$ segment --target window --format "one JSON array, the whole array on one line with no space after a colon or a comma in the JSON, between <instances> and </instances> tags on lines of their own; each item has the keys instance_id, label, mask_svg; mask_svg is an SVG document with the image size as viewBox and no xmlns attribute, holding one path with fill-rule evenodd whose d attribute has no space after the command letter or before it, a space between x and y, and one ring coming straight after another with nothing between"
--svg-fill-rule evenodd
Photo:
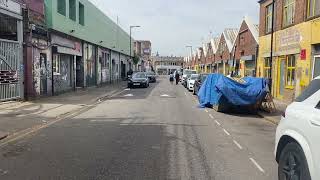
<instances>
[{"instance_id":1,"label":"window","mask_svg":"<svg viewBox=\"0 0 320 180\"><path fill-rule=\"evenodd\" d=\"M264 77L270 79L271 79L271 75L272 65L271 59L272 58L269 57L265 58L264 69Z\"/></svg>"},{"instance_id":2,"label":"window","mask_svg":"<svg viewBox=\"0 0 320 180\"><path fill-rule=\"evenodd\" d=\"M85 25L84 12L84 5L81 3L79 3L79 24L84 25Z\"/></svg>"},{"instance_id":3,"label":"window","mask_svg":"<svg viewBox=\"0 0 320 180\"><path fill-rule=\"evenodd\" d=\"M286 87L289 88L293 88L293 87L295 84L295 72L296 60L294 55L290 55L289 57L288 55L286 60L287 60L286 77Z\"/></svg>"},{"instance_id":4,"label":"window","mask_svg":"<svg viewBox=\"0 0 320 180\"><path fill-rule=\"evenodd\" d=\"M62 15L66 16L66 0L58 0L57 3L57 9L58 13L60 13Z\"/></svg>"},{"instance_id":5,"label":"window","mask_svg":"<svg viewBox=\"0 0 320 180\"><path fill-rule=\"evenodd\" d=\"M69 0L69 18L74 21L76 21L76 1L74 0Z\"/></svg>"},{"instance_id":6,"label":"window","mask_svg":"<svg viewBox=\"0 0 320 180\"><path fill-rule=\"evenodd\" d=\"M9 40L18 41L17 28L17 20L14 18L0 13L0 25L1 23L0 30L0 39L4 39Z\"/></svg>"},{"instance_id":7,"label":"window","mask_svg":"<svg viewBox=\"0 0 320 180\"><path fill-rule=\"evenodd\" d=\"M267 6L266 9L266 33L270 33L272 30L272 20L273 22L272 17L273 5L271 4Z\"/></svg>"},{"instance_id":8,"label":"window","mask_svg":"<svg viewBox=\"0 0 320 180\"><path fill-rule=\"evenodd\" d=\"M294 23L294 18L295 4L295 0L284 0L283 15L283 26L285 27L290 25Z\"/></svg>"},{"instance_id":9,"label":"window","mask_svg":"<svg viewBox=\"0 0 320 180\"><path fill-rule=\"evenodd\" d=\"M307 7L307 16L308 18L318 15L320 15L320 0L308 0Z\"/></svg>"},{"instance_id":10,"label":"window","mask_svg":"<svg viewBox=\"0 0 320 180\"><path fill-rule=\"evenodd\" d=\"M52 64L53 62L52 68L53 66L53 71L54 75L59 75L60 73L60 56L58 54L54 54L56 55L53 55L53 61Z\"/></svg>"}]
</instances>

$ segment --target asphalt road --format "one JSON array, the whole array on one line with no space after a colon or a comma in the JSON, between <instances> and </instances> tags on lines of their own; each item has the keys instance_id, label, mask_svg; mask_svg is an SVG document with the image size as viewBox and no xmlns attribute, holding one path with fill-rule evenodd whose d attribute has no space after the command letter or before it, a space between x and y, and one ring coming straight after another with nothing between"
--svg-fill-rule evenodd
<instances>
[{"instance_id":1,"label":"asphalt road","mask_svg":"<svg viewBox=\"0 0 320 180\"><path fill-rule=\"evenodd\" d=\"M158 82L145 89L128 89L114 97L105 99L99 104L95 105L85 112L73 118L60 121L48 127L1 148L0 165L0 180L122 180L200 180L204 179L227 180L277 180L277 167L273 155L275 126L260 118L250 115L235 115L218 113L211 109L198 109L196 99L193 95L180 85L171 85L166 78L161 77Z\"/></svg>"}]
</instances>

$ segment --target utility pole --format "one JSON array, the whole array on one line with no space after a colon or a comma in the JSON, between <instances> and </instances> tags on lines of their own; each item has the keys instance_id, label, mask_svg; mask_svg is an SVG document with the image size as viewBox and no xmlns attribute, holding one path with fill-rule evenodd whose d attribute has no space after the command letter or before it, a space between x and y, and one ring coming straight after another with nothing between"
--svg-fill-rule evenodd
<instances>
[{"instance_id":1,"label":"utility pole","mask_svg":"<svg viewBox=\"0 0 320 180\"><path fill-rule=\"evenodd\" d=\"M272 85L272 77L273 73L272 75L273 58L273 51L274 35L274 27L275 21L274 23L275 17L275 0L272 0L272 19L271 34L271 42L270 57L270 66L271 70L270 73L269 86L271 89Z\"/></svg>"},{"instance_id":2,"label":"utility pole","mask_svg":"<svg viewBox=\"0 0 320 180\"><path fill-rule=\"evenodd\" d=\"M129 44L130 50L130 58L132 58L132 30L133 28L137 28L141 26L130 26L130 46Z\"/></svg>"},{"instance_id":3,"label":"utility pole","mask_svg":"<svg viewBox=\"0 0 320 180\"><path fill-rule=\"evenodd\" d=\"M191 46L186 46L186 48L190 48L191 56L191 62L193 59L193 47ZM189 68L189 67L188 66L188 68Z\"/></svg>"}]
</instances>

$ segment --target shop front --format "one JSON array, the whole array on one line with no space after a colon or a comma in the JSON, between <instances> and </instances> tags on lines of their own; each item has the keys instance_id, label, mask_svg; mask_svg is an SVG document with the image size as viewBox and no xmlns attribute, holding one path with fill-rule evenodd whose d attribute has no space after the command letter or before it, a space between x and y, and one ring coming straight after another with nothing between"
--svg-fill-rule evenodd
<instances>
[{"instance_id":1,"label":"shop front","mask_svg":"<svg viewBox=\"0 0 320 180\"><path fill-rule=\"evenodd\" d=\"M84 74L80 72L84 72L83 68L82 55L82 43L77 40L59 36L52 33L51 38L51 43L53 44L52 51L52 61L53 83L53 94L55 95L63 93L68 91L75 90L75 88L80 86L84 84Z\"/></svg>"},{"instance_id":2,"label":"shop front","mask_svg":"<svg viewBox=\"0 0 320 180\"><path fill-rule=\"evenodd\" d=\"M4 101L16 99L24 99L23 74L23 62L22 49L23 35L22 16L21 5L11 0L7 0L5 1L0 1L0 101Z\"/></svg>"},{"instance_id":3,"label":"shop front","mask_svg":"<svg viewBox=\"0 0 320 180\"><path fill-rule=\"evenodd\" d=\"M253 77L255 76L256 66L255 56L251 55L249 56L242 56L240 62L240 75L241 77L245 77L249 76Z\"/></svg>"},{"instance_id":4,"label":"shop front","mask_svg":"<svg viewBox=\"0 0 320 180\"><path fill-rule=\"evenodd\" d=\"M96 58L97 60L96 53L97 55L96 50L97 50L96 46L93 45L89 43L84 43L83 48L84 69L85 79L85 87L97 86L97 63Z\"/></svg>"},{"instance_id":5,"label":"shop front","mask_svg":"<svg viewBox=\"0 0 320 180\"><path fill-rule=\"evenodd\" d=\"M271 38L270 35L262 37L260 37L261 43L257 69L258 76L272 79L272 93L274 97L285 102L292 102L307 86L312 78L313 72L318 72L318 67L319 67L317 54L319 53L316 38L319 34L313 35L309 32L312 30L312 22L305 22L295 26L276 32L274 36L274 41L275 41L272 61L270 57L270 42Z\"/></svg>"},{"instance_id":6,"label":"shop front","mask_svg":"<svg viewBox=\"0 0 320 180\"><path fill-rule=\"evenodd\" d=\"M111 52L110 50L105 48L99 47L98 50L98 55L99 59L98 64L98 72L97 77L98 84L103 84L110 83L111 73L110 74L111 68L110 69L111 56Z\"/></svg>"}]
</instances>

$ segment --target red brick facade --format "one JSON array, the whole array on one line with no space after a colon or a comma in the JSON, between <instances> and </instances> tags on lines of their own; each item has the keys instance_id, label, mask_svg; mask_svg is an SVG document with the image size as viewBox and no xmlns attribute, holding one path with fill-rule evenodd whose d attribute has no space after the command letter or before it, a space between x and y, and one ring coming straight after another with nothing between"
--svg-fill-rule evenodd
<instances>
[{"instance_id":1,"label":"red brick facade","mask_svg":"<svg viewBox=\"0 0 320 180\"><path fill-rule=\"evenodd\" d=\"M217 52L215 57L215 61L222 61L220 60L226 61L231 59L231 54L228 49L224 35L222 33L220 40Z\"/></svg>"},{"instance_id":2,"label":"red brick facade","mask_svg":"<svg viewBox=\"0 0 320 180\"><path fill-rule=\"evenodd\" d=\"M257 52L258 43L256 41L254 37L245 20L244 20L241 25L240 30L237 36L235 43L236 47L237 47L236 50L235 56L236 60L240 60L242 56L248 56L253 55L255 56ZM235 46L233 47L234 49L235 47Z\"/></svg>"},{"instance_id":3,"label":"red brick facade","mask_svg":"<svg viewBox=\"0 0 320 180\"><path fill-rule=\"evenodd\" d=\"M303 22L306 20L306 14L307 0L296 0L295 3L295 8L294 23L288 27L290 27ZM274 31L278 31L287 28L287 27L283 27L283 0L275 0L275 24ZM267 6L272 4L272 0L267 0L263 1L260 1L260 26L259 35L262 36L266 35L266 10Z\"/></svg>"}]
</instances>

